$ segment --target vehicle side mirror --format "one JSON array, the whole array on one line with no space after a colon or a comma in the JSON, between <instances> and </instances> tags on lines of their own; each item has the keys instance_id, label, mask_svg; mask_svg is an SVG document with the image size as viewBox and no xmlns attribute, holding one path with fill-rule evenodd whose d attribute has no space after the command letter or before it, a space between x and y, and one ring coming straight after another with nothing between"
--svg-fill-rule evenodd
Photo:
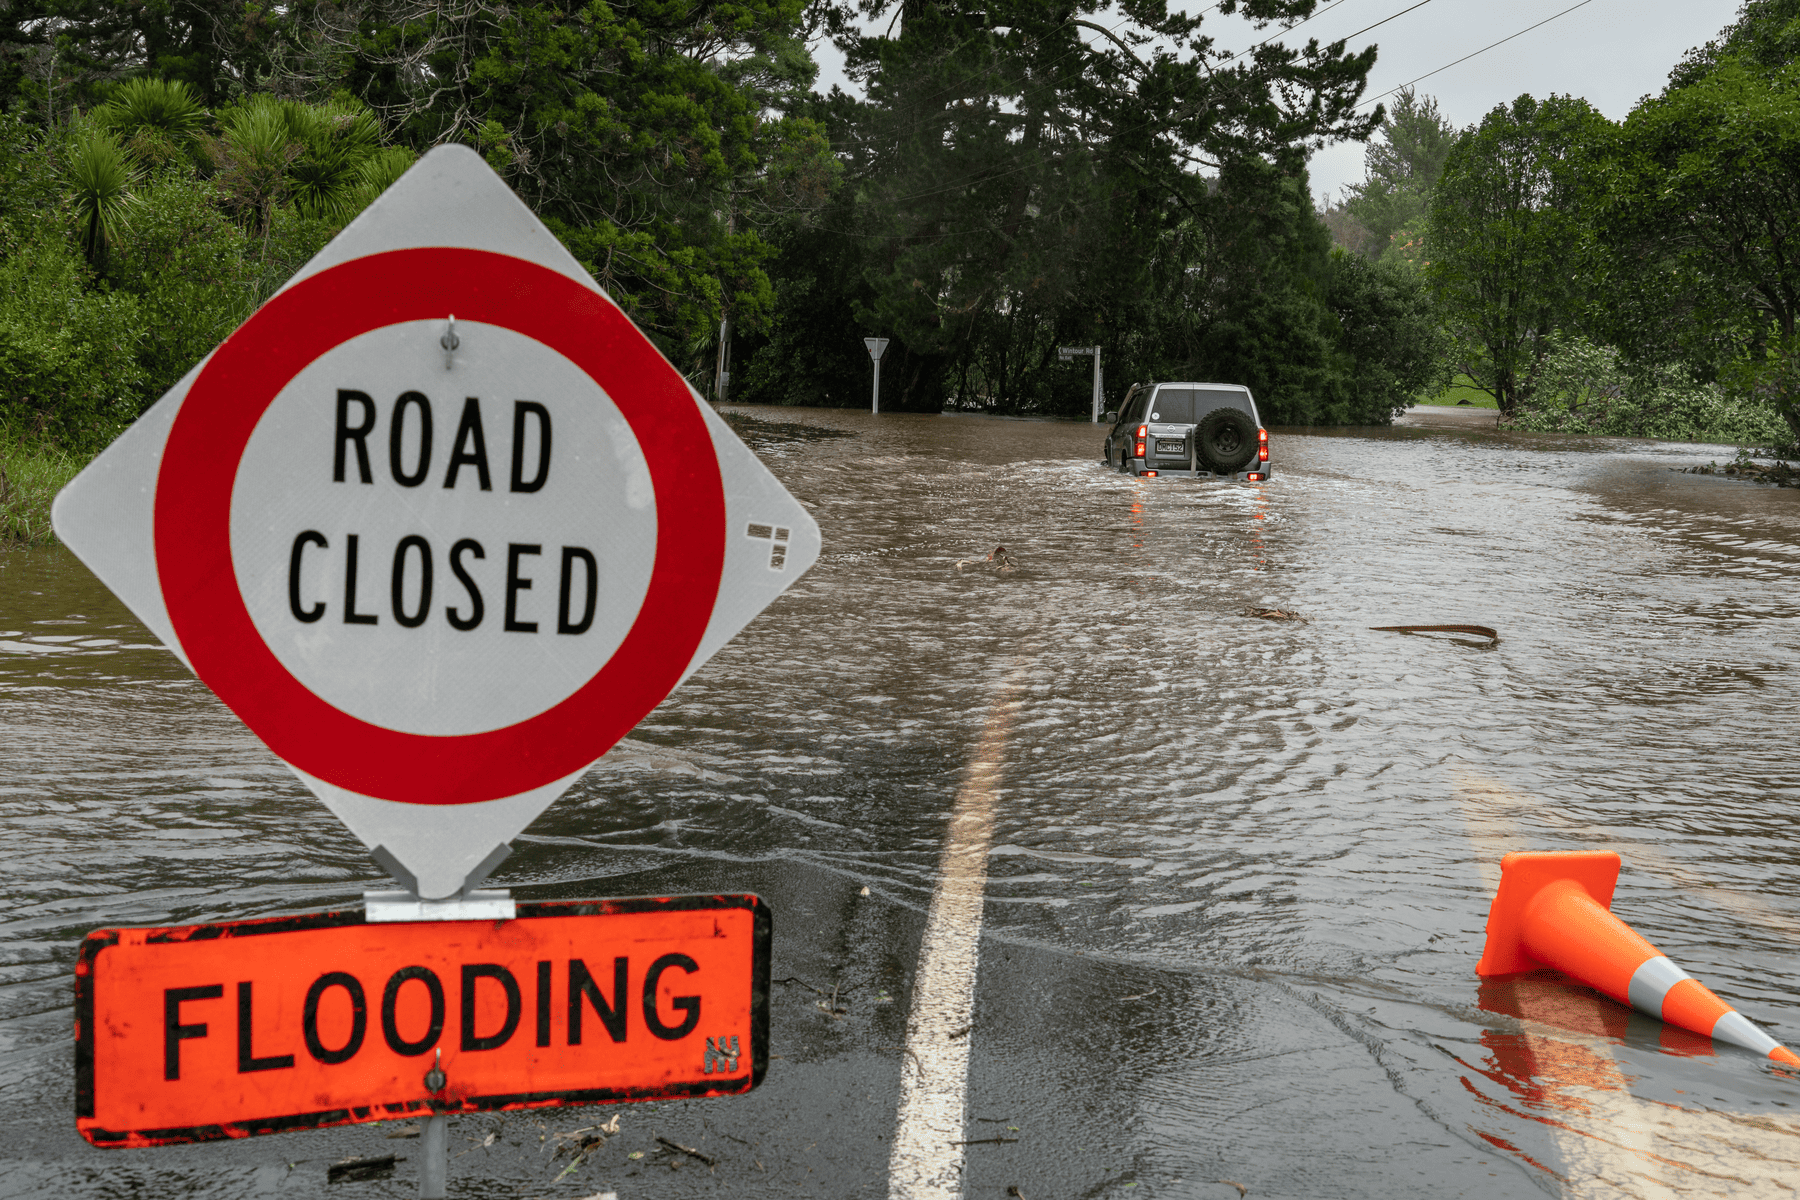
<instances>
[{"instance_id":1,"label":"vehicle side mirror","mask_svg":"<svg viewBox=\"0 0 1800 1200\"><path fill-rule=\"evenodd\" d=\"M1115 423L1119 417L1117 411L1110 411L1102 414L1102 421L1106 423Z\"/></svg>"}]
</instances>

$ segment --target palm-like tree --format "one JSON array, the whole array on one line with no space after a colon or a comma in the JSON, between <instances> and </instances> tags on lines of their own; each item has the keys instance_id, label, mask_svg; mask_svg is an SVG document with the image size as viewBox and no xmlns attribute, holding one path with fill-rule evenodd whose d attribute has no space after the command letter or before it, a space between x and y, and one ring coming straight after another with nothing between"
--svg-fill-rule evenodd
<instances>
[{"instance_id":1,"label":"palm-like tree","mask_svg":"<svg viewBox=\"0 0 1800 1200\"><path fill-rule=\"evenodd\" d=\"M233 205L247 217L253 236L266 239L273 210L289 193L288 169L304 150L299 140L294 137L283 103L261 94L225 117L219 138L208 140L204 150L218 171L217 178Z\"/></svg>"},{"instance_id":2,"label":"palm-like tree","mask_svg":"<svg viewBox=\"0 0 1800 1200\"><path fill-rule=\"evenodd\" d=\"M370 112L357 104L335 103L317 106L260 95L224 115L220 136L207 142L207 152L229 197L248 218L254 235L266 238L275 205L288 201L304 216L333 220L349 220L414 161L410 151L380 148L380 126Z\"/></svg>"},{"instance_id":3,"label":"palm-like tree","mask_svg":"<svg viewBox=\"0 0 1800 1200\"><path fill-rule=\"evenodd\" d=\"M126 226L135 199L130 190L137 177L123 148L111 133L90 126L78 132L72 143L66 174L71 187L71 202L77 218L80 242L88 260L96 270L103 269L108 252Z\"/></svg>"},{"instance_id":4,"label":"palm-like tree","mask_svg":"<svg viewBox=\"0 0 1800 1200\"><path fill-rule=\"evenodd\" d=\"M354 198L364 180L362 170L379 148L380 127L368 109L337 104L314 107L294 104L285 106L290 128L303 149L289 171L293 204L303 215L342 220L355 211Z\"/></svg>"},{"instance_id":5,"label":"palm-like tree","mask_svg":"<svg viewBox=\"0 0 1800 1200\"><path fill-rule=\"evenodd\" d=\"M126 149L141 163L153 168L184 159L201 131L208 113L186 83L145 77L129 80L114 90L106 102L93 112L94 123L116 134Z\"/></svg>"},{"instance_id":6,"label":"palm-like tree","mask_svg":"<svg viewBox=\"0 0 1800 1200\"><path fill-rule=\"evenodd\" d=\"M351 193L351 206L358 212L365 208L398 180L418 160L414 151L401 147L388 147L373 152L362 163L358 173L358 183Z\"/></svg>"}]
</instances>

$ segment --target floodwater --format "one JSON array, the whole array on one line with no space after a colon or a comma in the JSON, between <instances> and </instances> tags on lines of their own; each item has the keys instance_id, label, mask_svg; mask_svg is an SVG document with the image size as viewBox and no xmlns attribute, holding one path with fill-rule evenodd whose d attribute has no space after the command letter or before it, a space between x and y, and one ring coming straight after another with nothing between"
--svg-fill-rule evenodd
<instances>
[{"instance_id":1,"label":"floodwater","mask_svg":"<svg viewBox=\"0 0 1800 1200\"><path fill-rule=\"evenodd\" d=\"M1229 1196L1228 1178L1258 1197L1791 1195L1800 1190L1800 1076L1671 1030L1550 975L1487 983L1474 975L1500 855L1512 849L1617 849L1625 860L1613 910L1779 1040L1800 1044L1800 493L1673 471L1720 456L1722 448L1537 439L1443 429L1276 431L1274 480L1264 486L1126 478L1101 468L1092 426L1023 421L778 409L742 426L751 445L816 516L826 539L819 564L530 829L496 880L526 895L606 895L614 879L799 869L914 915L930 901L955 791L999 687L1020 699L1004 748L985 896L982 984L1037 963L1007 1030L973 1026L970 1110L1043 1087L1082 1110L1041 1151L1052 1181L1108 1164L1066 1191L970 1150L966 1196ZM332 1186L293 1167L326 1132L163 1151L89 1151L72 1132L71 971L78 940L94 927L226 919L351 902L377 875L362 847L65 551L0 556L0 1195L410 1194L409 1183ZM463 1194L571 1196L699 1194L695 1173L569 1179L471 1157L451 1165ZM1501 641L1374 632L1371 625L1487 624ZM813 1180L814 1195L887 1195L867 1172ZM892 1126L892 1091L876 1088L865 1121ZM1009 574L970 564L999 544L1018 562ZM1297 610L1305 622L1252 619L1248 606Z\"/></svg>"}]
</instances>

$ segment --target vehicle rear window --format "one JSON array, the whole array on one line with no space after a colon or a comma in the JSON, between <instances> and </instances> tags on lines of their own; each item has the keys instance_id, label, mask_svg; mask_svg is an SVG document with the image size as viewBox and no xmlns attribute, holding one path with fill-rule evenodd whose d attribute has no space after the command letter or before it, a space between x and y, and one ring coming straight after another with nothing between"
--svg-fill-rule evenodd
<instances>
[{"instance_id":1,"label":"vehicle rear window","mask_svg":"<svg viewBox=\"0 0 1800 1200\"><path fill-rule=\"evenodd\" d=\"M1151 419L1166 423L1191 424L1217 407L1234 407L1255 419L1256 415L1246 394L1237 390L1165 388L1157 391Z\"/></svg>"},{"instance_id":2,"label":"vehicle rear window","mask_svg":"<svg viewBox=\"0 0 1800 1200\"><path fill-rule=\"evenodd\" d=\"M1153 420L1171 423L1194 423L1195 395L1193 389L1165 388L1158 391L1151 415Z\"/></svg>"}]
</instances>

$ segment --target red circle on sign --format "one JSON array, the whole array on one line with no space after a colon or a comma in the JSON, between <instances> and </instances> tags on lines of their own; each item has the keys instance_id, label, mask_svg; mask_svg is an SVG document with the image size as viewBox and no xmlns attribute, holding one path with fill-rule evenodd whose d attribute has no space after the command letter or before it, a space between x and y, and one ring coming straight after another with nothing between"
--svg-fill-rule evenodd
<instances>
[{"instance_id":1,"label":"red circle on sign","mask_svg":"<svg viewBox=\"0 0 1800 1200\"><path fill-rule=\"evenodd\" d=\"M459 248L421 248L375 254L323 270L273 297L214 353L191 386L170 431L158 475L154 519L157 564L164 601L181 645L196 673L278 756L312 776L361 795L416 804L463 804L514 796L571 775L598 758L672 691L701 641L716 600L724 559L724 496L716 458L654 453L654 446L711 445L711 436L685 382L609 299L546 267L507 255ZM657 543L647 592L631 629L607 663L577 691L542 713L501 729L460 736L421 735L390 730L356 718L320 699L282 665L259 634L240 593L230 547L230 502L240 462L258 421L285 385L314 360L351 338L400 322L445 318L453 311L459 320L499 326L534 339L577 365L613 400L644 450L656 501Z\"/></svg>"}]
</instances>

